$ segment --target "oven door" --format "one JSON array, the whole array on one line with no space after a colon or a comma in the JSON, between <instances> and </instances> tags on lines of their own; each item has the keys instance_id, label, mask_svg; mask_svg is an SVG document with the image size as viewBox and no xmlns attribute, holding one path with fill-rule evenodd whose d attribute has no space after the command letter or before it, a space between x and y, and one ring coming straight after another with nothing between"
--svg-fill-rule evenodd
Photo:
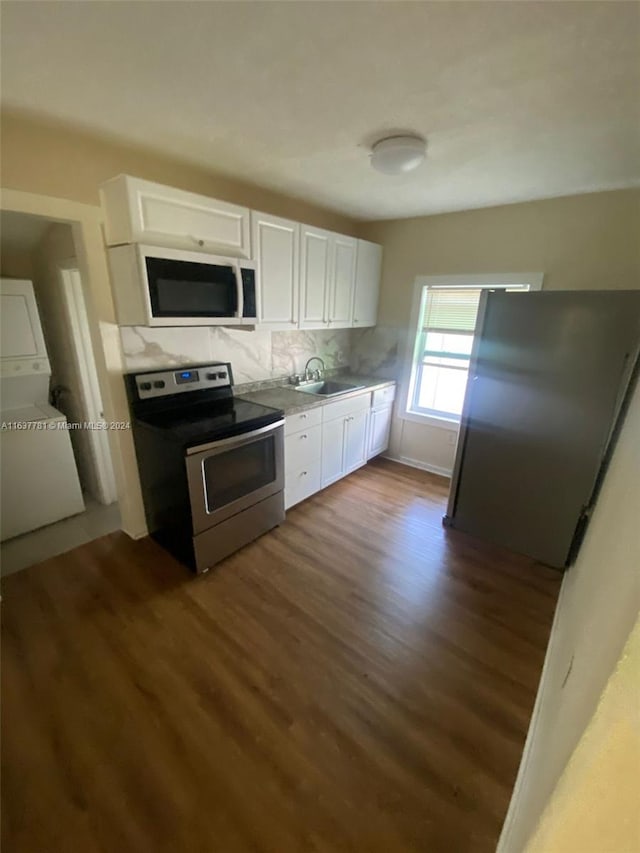
<instances>
[{"instance_id":1,"label":"oven door","mask_svg":"<svg viewBox=\"0 0 640 853\"><path fill-rule=\"evenodd\" d=\"M192 448L187 451L186 463L194 536L243 510L284 489L284 419L277 422L245 434Z\"/></svg>"}]
</instances>

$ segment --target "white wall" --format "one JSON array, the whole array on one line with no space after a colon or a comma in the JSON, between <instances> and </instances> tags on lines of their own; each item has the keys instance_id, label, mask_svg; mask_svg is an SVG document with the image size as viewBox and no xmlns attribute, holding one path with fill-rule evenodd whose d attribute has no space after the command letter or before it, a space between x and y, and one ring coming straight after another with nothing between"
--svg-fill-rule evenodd
<instances>
[{"instance_id":1,"label":"white wall","mask_svg":"<svg viewBox=\"0 0 640 853\"><path fill-rule=\"evenodd\" d=\"M499 849L501 853L522 853L573 751L593 714L604 687L614 668L640 608L640 384L636 389L609 469L577 562L565 575L542 679L520 771Z\"/></svg>"},{"instance_id":2,"label":"white wall","mask_svg":"<svg viewBox=\"0 0 640 853\"><path fill-rule=\"evenodd\" d=\"M544 289L623 289L640 287L640 190L625 190L590 194L403 220L365 223L360 236L384 244L383 271L378 328L357 333L354 342L354 361L384 375L400 379L403 373L414 282L417 276L435 275L539 271L545 274ZM406 421L396 417L392 429L390 453L397 458L441 472L451 470L454 461L456 427L442 428Z\"/></svg>"},{"instance_id":3,"label":"white wall","mask_svg":"<svg viewBox=\"0 0 640 853\"><path fill-rule=\"evenodd\" d=\"M640 815L638 811L638 788L640 777L640 619L635 625L621 657L605 689L594 714L567 766L526 849L526 853L549 853L553 851L579 851L583 853L637 853L640 849Z\"/></svg>"}]
</instances>

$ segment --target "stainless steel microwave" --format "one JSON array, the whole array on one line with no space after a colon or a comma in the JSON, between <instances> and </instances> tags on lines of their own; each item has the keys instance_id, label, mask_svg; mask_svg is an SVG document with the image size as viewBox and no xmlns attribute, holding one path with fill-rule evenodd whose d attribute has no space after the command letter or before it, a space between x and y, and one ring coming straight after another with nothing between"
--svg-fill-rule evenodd
<instances>
[{"instance_id":1,"label":"stainless steel microwave","mask_svg":"<svg viewBox=\"0 0 640 853\"><path fill-rule=\"evenodd\" d=\"M254 325L257 321L258 284L255 264L249 260L219 256L196 252L138 244L129 244L109 249L110 269L119 325L178 326L195 325Z\"/></svg>"}]
</instances>

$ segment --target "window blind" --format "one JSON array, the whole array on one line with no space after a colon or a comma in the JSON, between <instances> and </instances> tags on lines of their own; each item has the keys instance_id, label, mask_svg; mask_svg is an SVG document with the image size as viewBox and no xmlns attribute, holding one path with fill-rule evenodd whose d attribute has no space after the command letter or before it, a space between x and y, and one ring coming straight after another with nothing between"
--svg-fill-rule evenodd
<instances>
[{"instance_id":1,"label":"window blind","mask_svg":"<svg viewBox=\"0 0 640 853\"><path fill-rule=\"evenodd\" d=\"M422 324L423 330L446 332L474 333L479 302L482 291L481 289L447 289L429 288L425 302Z\"/></svg>"}]
</instances>

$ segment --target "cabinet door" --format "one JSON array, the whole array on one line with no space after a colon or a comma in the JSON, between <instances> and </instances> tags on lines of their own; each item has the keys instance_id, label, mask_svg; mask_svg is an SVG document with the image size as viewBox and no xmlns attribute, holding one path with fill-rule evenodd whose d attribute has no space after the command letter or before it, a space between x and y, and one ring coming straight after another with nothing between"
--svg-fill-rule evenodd
<instances>
[{"instance_id":1,"label":"cabinet door","mask_svg":"<svg viewBox=\"0 0 640 853\"><path fill-rule=\"evenodd\" d=\"M351 327L353 298L356 269L356 253L357 243L355 239L339 235L332 235L332 274L330 284L330 294L329 323L331 327Z\"/></svg>"},{"instance_id":2,"label":"cabinet door","mask_svg":"<svg viewBox=\"0 0 640 853\"><path fill-rule=\"evenodd\" d=\"M329 485L342 477L344 473L344 436L346 424L345 418L341 417L322 424L322 487Z\"/></svg>"},{"instance_id":3,"label":"cabinet door","mask_svg":"<svg viewBox=\"0 0 640 853\"><path fill-rule=\"evenodd\" d=\"M383 452L388 448L391 425L392 411L392 406L386 406L376 409L372 409L370 415L368 441L367 458L370 458Z\"/></svg>"},{"instance_id":4,"label":"cabinet door","mask_svg":"<svg viewBox=\"0 0 640 853\"><path fill-rule=\"evenodd\" d=\"M258 320L259 324L271 329L293 329L297 327L298 319L299 259L299 238L300 228L298 223L261 213L252 212L252 243L259 276L259 293Z\"/></svg>"},{"instance_id":5,"label":"cabinet door","mask_svg":"<svg viewBox=\"0 0 640 853\"><path fill-rule=\"evenodd\" d=\"M326 231L302 225L301 229L300 246L300 298L299 325L303 328L322 328L328 326L327 307L331 268L332 235Z\"/></svg>"},{"instance_id":6,"label":"cabinet door","mask_svg":"<svg viewBox=\"0 0 640 853\"><path fill-rule=\"evenodd\" d=\"M355 282L353 308L353 326L375 326L377 321L382 259L382 247L377 244L358 239L357 248L356 277Z\"/></svg>"},{"instance_id":7,"label":"cabinet door","mask_svg":"<svg viewBox=\"0 0 640 853\"><path fill-rule=\"evenodd\" d=\"M344 445L344 472L345 474L365 464L366 460L367 436L367 429L369 414L369 410L363 410L347 417L345 426Z\"/></svg>"},{"instance_id":8,"label":"cabinet door","mask_svg":"<svg viewBox=\"0 0 640 853\"><path fill-rule=\"evenodd\" d=\"M250 212L248 208L125 175L121 175L103 184L100 191L102 205L105 213L105 232L108 246L134 242L144 242L162 246L198 250L245 258L251 258L250 233Z\"/></svg>"}]
</instances>

